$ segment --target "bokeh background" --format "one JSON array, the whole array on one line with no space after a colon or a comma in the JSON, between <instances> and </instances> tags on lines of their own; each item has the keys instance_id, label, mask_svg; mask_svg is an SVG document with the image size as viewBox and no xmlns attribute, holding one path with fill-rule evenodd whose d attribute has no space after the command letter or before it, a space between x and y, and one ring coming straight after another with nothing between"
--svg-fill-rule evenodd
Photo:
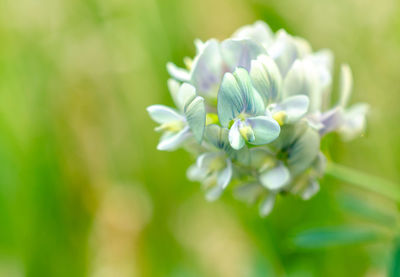
<instances>
[{"instance_id":1,"label":"bokeh background","mask_svg":"<svg viewBox=\"0 0 400 277\"><path fill-rule=\"evenodd\" d=\"M174 277L215 276L297 276L398 276L400 253L397 237L400 233L398 205L392 201L330 177L321 180L321 191L312 200L305 202L293 196L280 197L272 214L264 220L258 216L257 208L234 200L230 189L217 203L206 203L199 184L188 182L184 172L194 159L182 150L170 153L155 150L159 135L152 131L155 126L144 109L151 104L172 104L166 85L168 75L164 64L170 60L181 66L183 57L195 55L193 39L226 38L238 27L261 19L269 23L274 31L284 27L288 32L308 39L315 49L330 48L335 52L335 73L341 62L349 62L354 72L355 88L352 100L371 103L368 130L362 137L345 144L334 134L323 140L324 151L331 160L400 184L400 2L396 0L290 0L24 0L1 0L0 5L0 276L170 276Z\"/></svg>"}]
</instances>

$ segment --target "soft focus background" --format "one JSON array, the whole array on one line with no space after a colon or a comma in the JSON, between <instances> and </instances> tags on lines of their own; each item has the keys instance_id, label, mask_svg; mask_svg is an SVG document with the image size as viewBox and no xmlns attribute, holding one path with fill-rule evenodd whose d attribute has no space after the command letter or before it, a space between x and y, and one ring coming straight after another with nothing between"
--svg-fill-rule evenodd
<instances>
[{"instance_id":1,"label":"soft focus background","mask_svg":"<svg viewBox=\"0 0 400 277\"><path fill-rule=\"evenodd\" d=\"M310 41L314 49L331 48L335 54L335 73L341 61L352 65L355 82L353 101L368 101L372 107L367 131L363 137L349 143L342 143L336 135L327 136L323 146L328 157L337 162L400 184L400 2L396 0L303 0L171 0L1 0L0 5L0 276L169 276L173 277L216 276L297 276L399 276L400 249L397 237L400 233L397 203L328 177L321 180L321 191L312 200L305 202L293 196L280 197L272 214L266 219L259 218L257 208L235 201L229 189L219 202L206 203L199 184L186 181L185 170L194 161L183 149L173 153L156 151L158 136L145 110L151 104L172 104L166 85L168 75L164 66L168 60L182 65L183 56L194 56L193 39L225 38L242 25L265 19L274 30L283 28Z\"/></svg>"}]
</instances>

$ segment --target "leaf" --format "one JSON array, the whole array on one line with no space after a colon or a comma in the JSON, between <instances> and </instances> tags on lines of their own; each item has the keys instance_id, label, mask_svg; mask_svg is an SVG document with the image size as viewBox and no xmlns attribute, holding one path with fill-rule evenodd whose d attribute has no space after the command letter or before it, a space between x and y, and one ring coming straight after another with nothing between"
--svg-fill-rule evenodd
<instances>
[{"instance_id":1,"label":"leaf","mask_svg":"<svg viewBox=\"0 0 400 277\"><path fill-rule=\"evenodd\" d=\"M361 228L356 226L336 226L332 227L326 227L306 230L298 233L293 236L290 241L291 245L292 245L298 248L307 249L318 249L322 248L333 247L356 244L361 243L371 242L380 239L381 235L374 231L370 229Z\"/></svg>"}]
</instances>

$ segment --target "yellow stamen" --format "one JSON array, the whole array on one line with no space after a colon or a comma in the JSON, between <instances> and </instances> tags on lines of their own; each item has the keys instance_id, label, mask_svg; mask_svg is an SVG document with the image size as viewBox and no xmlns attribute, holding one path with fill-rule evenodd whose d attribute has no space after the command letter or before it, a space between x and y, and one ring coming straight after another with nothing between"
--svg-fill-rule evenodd
<instances>
[{"instance_id":1,"label":"yellow stamen","mask_svg":"<svg viewBox=\"0 0 400 277\"><path fill-rule=\"evenodd\" d=\"M239 131L240 133L245 140L250 142L254 140L254 134L253 129L249 126L246 125L241 127L240 126Z\"/></svg>"},{"instance_id":2,"label":"yellow stamen","mask_svg":"<svg viewBox=\"0 0 400 277\"><path fill-rule=\"evenodd\" d=\"M282 126L284 123L286 119L287 114L286 113L285 111L281 111L277 112L273 114L273 118L277 121L280 126Z\"/></svg>"},{"instance_id":3,"label":"yellow stamen","mask_svg":"<svg viewBox=\"0 0 400 277\"><path fill-rule=\"evenodd\" d=\"M191 58L187 57L184 58L184 63L188 70L191 70L193 61Z\"/></svg>"},{"instance_id":4,"label":"yellow stamen","mask_svg":"<svg viewBox=\"0 0 400 277\"><path fill-rule=\"evenodd\" d=\"M164 131L177 132L183 129L184 125L184 123L183 121L175 120L177 121L172 121L164 123L154 129L157 131Z\"/></svg>"}]
</instances>

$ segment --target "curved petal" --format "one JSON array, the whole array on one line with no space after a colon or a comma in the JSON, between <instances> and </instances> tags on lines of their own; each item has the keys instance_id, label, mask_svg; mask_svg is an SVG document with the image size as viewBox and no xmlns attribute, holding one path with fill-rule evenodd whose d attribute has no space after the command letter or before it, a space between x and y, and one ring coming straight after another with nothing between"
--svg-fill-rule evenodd
<instances>
[{"instance_id":1,"label":"curved petal","mask_svg":"<svg viewBox=\"0 0 400 277\"><path fill-rule=\"evenodd\" d=\"M333 131L337 130L341 125L343 122L343 111L342 107L338 106L328 111L327 111L320 115L319 122L323 125L321 126L323 127L318 130L321 136Z\"/></svg>"},{"instance_id":2,"label":"curved petal","mask_svg":"<svg viewBox=\"0 0 400 277\"><path fill-rule=\"evenodd\" d=\"M290 148L287 162L290 170L293 176L295 176L299 174L308 168L313 162L319 153L320 139L319 135L316 131L311 128L307 128L305 132L298 138Z\"/></svg>"},{"instance_id":3,"label":"curved petal","mask_svg":"<svg viewBox=\"0 0 400 277\"><path fill-rule=\"evenodd\" d=\"M273 42L274 36L273 32L270 28L265 22L261 21L256 21L255 23L251 25L247 25L240 28L232 35L232 37L242 39L249 39L261 44L265 47L267 47Z\"/></svg>"},{"instance_id":4,"label":"curved petal","mask_svg":"<svg viewBox=\"0 0 400 277\"><path fill-rule=\"evenodd\" d=\"M346 107L349 101L351 95L353 84L353 80L352 73L350 68L348 64L343 64L342 66L341 64L340 79L340 95L339 104L342 108Z\"/></svg>"},{"instance_id":5,"label":"curved petal","mask_svg":"<svg viewBox=\"0 0 400 277\"><path fill-rule=\"evenodd\" d=\"M312 180L308 185L305 190L301 193L301 196L303 200L308 200L314 196L319 190L320 188L319 184L316 180Z\"/></svg>"},{"instance_id":6,"label":"curved petal","mask_svg":"<svg viewBox=\"0 0 400 277\"><path fill-rule=\"evenodd\" d=\"M359 103L352 106L347 110L344 113L343 123L340 127L339 131L341 135L342 139L347 140L347 141L353 139L359 135L365 130L366 120L366 115L369 109L368 105L363 103Z\"/></svg>"},{"instance_id":7,"label":"curved petal","mask_svg":"<svg viewBox=\"0 0 400 277\"><path fill-rule=\"evenodd\" d=\"M310 53L311 49L308 43L304 40L290 35L285 31L281 29L277 32L275 41L268 50L268 54L274 59L280 70L282 77L285 77L295 61L300 58L301 58Z\"/></svg>"},{"instance_id":8,"label":"curved petal","mask_svg":"<svg viewBox=\"0 0 400 277\"><path fill-rule=\"evenodd\" d=\"M220 83L223 73L223 62L220 51L220 47L218 41L214 39L209 40L201 47L200 52L196 57L193 62L192 69L190 77L191 82L201 94L210 95L217 91L218 84Z\"/></svg>"},{"instance_id":9,"label":"curved petal","mask_svg":"<svg viewBox=\"0 0 400 277\"><path fill-rule=\"evenodd\" d=\"M292 96L287 98L278 105L278 110L280 110L284 111L286 115L285 122L286 123L293 123L300 119L302 117L307 113L309 105L309 98L305 95L295 95L297 96Z\"/></svg>"},{"instance_id":10,"label":"curved petal","mask_svg":"<svg viewBox=\"0 0 400 277\"><path fill-rule=\"evenodd\" d=\"M218 115L220 123L225 127L229 126L229 122L241 113L244 113L254 115L260 115L264 113L265 107L262 98L252 85L248 72L242 68L237 68L233 74L229 73L225 73L218 95Z\"/></svg>"},{"instance_id":11,"label":"curved petal","mask_svg":"<svg viewBox=\"0 0 400 277\"><path fill-rule=\"evenodd\" d=\"M229 140L231 147L237 150L241 149L244 145L245 144L245 140L244 139L240 133L239 128L241 123L240 120L236 120L229 130Z\"/></svg>"},{"instance_id":12,"label":"curved petal","mask_svg":"<svg viewBox=\"0 0 400 277\"><path fill-rule=\"evenodd\" d=\"M192 181L201 181L205 178L206 178L208 172L203 169L198 167L197 164L191 165L188 169L186 174L188 179Z\"/></svg>"},{"instance_id":13,"label":"curved petal","mask_svg":"<svg viewBox=\"0 0 400 277\"><path fill-rule=\"evenodd\" d=\"M265 217L268 215L269 215L273 208L275 203L276 196L274 193L270 193L264 200L260 205L259 210L260 216Z\"/></svg>"},{"instance_id":14,"label":"curved petal","mask_svg":"<svg viewBox=\"0 0 400 277\"><path fill-rule=\"evenodd\" d=\"M188 70L181 68L177 67L174 63L170 62L168 62L167 65L167 70L170 75L174 78L179 81L185 82L190 80L190 75Z\"/></svg>"},{"instance_id":15,"label":"curved petal","mask_svg":"<svg viewBox=\"0 0 400 277\"><path fill-rule=\"evenodd\" d=\"M277 100L280 96L280 91L282 82L282 78L279 69L276 64L272 58L266 55L262 55L257 58L258 59L251 62L251 69L250 74L253 84L256 89L264 99L265 104L268 104L269 102Z\"/></svg>"},{"instance_id":16,"label":"curved petal","mask_svg":"<svg viewBox=\"0 0 400 277\"><path fill-rule=\"evenodd\" d=\"M185 118L174 110L166 106L162 105L153 105L146 108L151 118L158 123L162 124L165 123L173 121L183 121L184 119Z\"/></svg>"},{"instance_id":17,"label":"curved petal","mask_svg":"<svg viewBox=\"0 0 400 277\"><path fill-rule=\"evenodd\" d=\"M189 126L195 138L198 142L201 142L204 133L206 120L206 113L205 109L204 98L200 96L197 96L189 103L185 105L184 112Z\"/></svg>"},{"instance_id":18,"label":"curved petal","mask_svg":"<svg viewBox=\"0 0 400 277\"><path fill-rule=\"evenodd\" d=\"M192 101L196 96L196 91L195 87L187 83L183 83L179 88L175 96L174 102L175 101L178 108L182 111L184 111L185 105L186 105Z\"/></svg>"},{"instance_id":19,"label":"curved petal","mask_svg":"<svg viewBox=\"0 0 400 277\"><path fill-rule=\"evenodd\" d=\"M230 148L230 145L228 137L229 132L227 128L222 128L216 124L212 124L205 127L205 136L206 140L214 146L220 149L227 150Z\"/></svg>"},{"instance_id":20,"label":"curved petal","mask_svg":"<svg viewBox=\"0 0 400 277\"><path fill-rule=\"evenodd\" d=\"M288 169L283 163L279 163L276 167L270 169L260 175L260 181L263 186L270 190L278 190L286 186L290 181L290 173Z\"/></svg>"},{"instance_id":21,"label":"curved petal","mask_svg":"<svg viewBox=\"0 0 400 277\"><path fill-rule=\"evenodd\" d=\"M210 164L220 155L218 152L207 152L202 154L197 158L196 163L197 167L207 171L208 173Z\"/></svg>"},{"instance_id":22,"label":"curved petal","mask_svg":"<svg viewBox=\"0 0 400 277\"><path fill-rule=\"evenodd\" d=\"M183 110L183 108L180 104L178 100L178 94L180 87L180 83L174 79L172 78L170 78L167 83L168 87L169 90L172 98L174 102L174 103L179 110Z\"/></svg>"},{"instance_id":23,"label":"curved petal","mask_svg":"<svg viewBox=\"0 0 400 277\"><path fill-rule=\"evenodd\" d=\"M309 108L310 112L318 111L321 109L323 100L323 90L318 78L317 70L310 62L297 60L293 65L284 81L283 86L283 94L284 98L291 96L298 95L305 95L309 96L310 104Z\"/></svg>"},{"instance_id":24,"label":"curved petal","mask_svg":"<svg viewBox=\"0 0 400 277\"><path fill-rule=\"evenodd\" d=\"M251 61L257 58L261 54L265 54L266 52L264 48L260 45L256 43L251 40L245 39L226 39L221 44L221 53L226 66L228 67L229 71L233 71L238 67L242 67L249 71L250 69Z\"/></svg>"},{"instance_id":25,"label":"curved petal","mask_svg":"<svg viewBox=\"0 0 400 277\"><path fill-rule=\"evenodd\" d=\"M248 184L242 185L236 188L235 187L234 194L235 198L239 200L244 201L250 204L251 204L255 203L257 199L262 193L265 189L257 183L250 183Z\"/></svg>"},{"instance_id":26,"label":"curved petal","mask_svg":"<svg viewBox=\"0 0 400 277\"><path fill-rule=\"evenodd\" d=\"M214 186L206 192L206 200L209 201L214 201L218 199L222 194L223 190L220 186Z\"/></svg>"},{"instance_id":27,"label":"curved petal","mask_svg":"<svg viewBox=\"0 0 400 277\"><path fill-rule=\"evenodd\" d=\"M217 185L223 189L224 189L227 187L231 180L232 176L232 164L230 160L231 159L226 159L226 166L223 170L218 173L217 181Z\"/></svg>"},{"instance_id":28,"label":"curved petal","mask_svg":"<svg viewBox=\"0 0 400 277\"><path fill-rule=\"evenodd\" d=\"M160 140L159 145L158 143L157 148L158 150L167 151L171 151L176 149L182 145L190 136L189 128L188 126L184 128L184 129L177 133L170 133L168 132L163 135Z\"/></svg>"},{"instance_id":29,"label":"curved petal","mask_svg":"<svg viewBox=\"0 0 400 277\"><path fill-rule=\"evenodd\" d=\"M266 144L273 141L274 140L279 136L280 132L280 127L278 123L273 119L266 116L260 116L256 117L253 117L246 120L251 126L253 130L255 136L255 140L249 143L256 145L261 145Z\"/></svg>"}]
</instances>

